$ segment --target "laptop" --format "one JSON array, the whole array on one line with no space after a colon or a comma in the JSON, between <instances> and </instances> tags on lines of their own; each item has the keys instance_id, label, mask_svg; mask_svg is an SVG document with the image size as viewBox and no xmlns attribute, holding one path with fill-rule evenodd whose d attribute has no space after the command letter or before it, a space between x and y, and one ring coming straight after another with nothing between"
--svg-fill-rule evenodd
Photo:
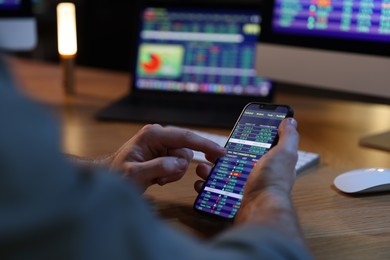
<instances>
[{"instance_id":1,"label":"laptop","mask_svg":"<svg viewBox=\"0 0 390 260\"><path fill-rule=\"evenodd\" d=\"M115 120L188 126L196 126L232 128L244 105L251 101L266 102L273 102L274 84L269 80L256 75L255 65L256 49L260 32L260 24L261 18L259 1L246 1L224 2L194 0L190 1L176 0L145 0L139 2L136 13L136 31L134 37L134 46L130 46L133 53L130 63L131 80L129 94L114 102L100 111L96 118L103 120Z\"/></svg>"}]
</instances>

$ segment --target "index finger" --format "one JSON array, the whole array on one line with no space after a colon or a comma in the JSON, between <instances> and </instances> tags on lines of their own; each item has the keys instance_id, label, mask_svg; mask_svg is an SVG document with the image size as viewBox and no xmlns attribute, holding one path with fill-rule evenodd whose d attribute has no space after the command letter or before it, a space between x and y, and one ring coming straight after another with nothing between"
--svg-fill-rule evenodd
<instances>
[{"instance_id":1,"label":"index finger","mask_svg":"<svg viewBox=\"0 0 390 260\"><path fill-rule=\"evenodd\" d=\"M190 130L182 128L169 126L170 127L162 127L162 129L156 129L158 132L151 136L155 136L159 139L155 141L157 141L163 146L167 148L187 148L205 153L207 155L213 157L219 157L224 156L226 152L225 148L210 140L202 137L196 134Z\"/></svg>"},{"instance_id":2,"label":"index finger","mask_svg":"<svg viewBox=\"0 0 390 260\"><path fill-rule=\"evenodd\" d=\"M167 131L172 131L172 135L169 136L175 136L173 142L176 142L176 145L183 146L198 151L202 152L208 156L217 158L226 154L226 149L218 144L209 139L202 137L188 129L184 129L173 127L167 127Z\"/></svg>"}]
</instances>

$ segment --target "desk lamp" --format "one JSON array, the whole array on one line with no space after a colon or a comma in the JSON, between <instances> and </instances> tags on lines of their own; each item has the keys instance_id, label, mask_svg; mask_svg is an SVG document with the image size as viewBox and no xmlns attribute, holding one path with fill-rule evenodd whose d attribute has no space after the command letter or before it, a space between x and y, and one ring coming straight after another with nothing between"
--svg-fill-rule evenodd
<instances>
[{"instance_id":1,"label":"desk lamp","mask_svg":"<svg viewBox=\"0 0 390 260\"><path fill-rule=\"evenodd\" d=\"M76 56L77 52L77 40L76 29L75 4L66 2L57 4L57 26L58 46L58 50L63 68L63 81L65 92L66 94L70 95L74 94L74 60Z\"/></svg>"}]
</instances>

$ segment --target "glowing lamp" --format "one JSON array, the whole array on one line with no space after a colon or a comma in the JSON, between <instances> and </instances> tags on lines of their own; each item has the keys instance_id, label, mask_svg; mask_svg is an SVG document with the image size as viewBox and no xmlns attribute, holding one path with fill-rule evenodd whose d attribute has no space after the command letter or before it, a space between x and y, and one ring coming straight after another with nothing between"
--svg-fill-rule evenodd
<instances>
[{"instance_id":1,"label":"glowing lamp","mask_svg":"<svg viewBox=\"0 0 390 260\"><path fill-rule=\"evenodd\" d=\"M74 59L77 53L77 44L76 21L76 14L75 5L72 3L64 3L66 2L57 4L57 25L58 47L58 52L59 52L64 71L63 81L66 94L74 94Z\"/></svg>"}]
</instances>

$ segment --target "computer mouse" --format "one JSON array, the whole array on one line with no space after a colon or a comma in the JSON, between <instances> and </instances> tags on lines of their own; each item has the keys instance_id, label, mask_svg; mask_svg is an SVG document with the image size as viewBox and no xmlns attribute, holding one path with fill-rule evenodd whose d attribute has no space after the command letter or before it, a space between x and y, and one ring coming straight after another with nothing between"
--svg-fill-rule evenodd
<instances>
[{"instance_id":1,"label":"computer mouse","mask_svg":"<svg viewBox=\"0 0 390 260\"><path fill-rule=\"evenodd\" d=\"M348 193L362 193L377 192L390 191L390 169L378 168L365 168L361 169L358 169L346 172L341 174L334 179L334 184L337 188L343 192Z\"/></svg>"}]
</instances>

